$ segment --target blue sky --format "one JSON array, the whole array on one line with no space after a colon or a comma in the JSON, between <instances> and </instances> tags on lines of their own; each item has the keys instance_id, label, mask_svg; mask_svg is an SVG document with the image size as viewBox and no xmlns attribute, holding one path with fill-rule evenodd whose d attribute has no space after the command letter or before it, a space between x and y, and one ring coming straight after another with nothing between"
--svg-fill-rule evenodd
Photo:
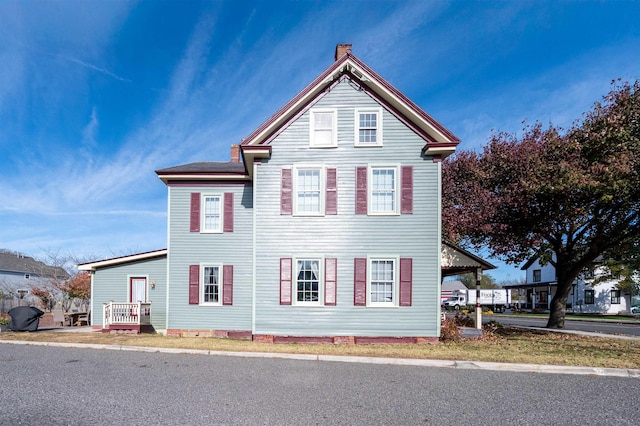
<instances>
[{"instance_id":1,"label":"blue sky","mask_svg":"<svg viewBox=\"0 0 640 426\"><path fill-rule=\"evenodd\" d=\"M616 1L581 2L469 1L256 1L26 1L0 0L0 247L43 259L49 253L95 259L166 248L167 189L153 170L196 161L228 161L230 144L239 142L332 63L336 43L352 43L352 52L463 140L458 149L480 149L493 130L519 132L523 120L568 126L609 90L611 79L640 79L640 2ZM500 281L521 278L521 270L498 263L501 268L492 274Z\"/></svg>"}]
</instances>

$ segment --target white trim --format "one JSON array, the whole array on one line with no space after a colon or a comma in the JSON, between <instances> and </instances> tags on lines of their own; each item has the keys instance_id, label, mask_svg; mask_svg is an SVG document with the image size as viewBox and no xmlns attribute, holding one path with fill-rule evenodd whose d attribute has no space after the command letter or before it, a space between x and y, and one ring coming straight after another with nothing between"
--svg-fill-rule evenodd
<instances>
[{"instance_id":1,"label":"white trim","mask_svg":"<svg viewBox=\"0 0 640 426\"><path fill-rule=\"evenodd\" d=\"M337 147L337 108L313 108L309 110L309 148L333 148ZM316 143L315 138L315 113L330 113L332 118L331 127L331 144L324 144L320 145Z\"/></svg>"},{"instance_id":2,"label":"white trim","mask_svg":"<svg viewBox=\"0 0 640 426\"><path fill-rule=\"evenodd\" d=\"M401 167L398 165L369 165L367 172L367 214L371 216L396 216L400 215L400 183L400 173ZM372 206L373 200L373 169L379 169L394 170L394 211L382 211L380 212L374 211Z\"/></svg>"},{"instance_id":3,"label":"white trim","mask_svg":"<svg viewBox=\"0 0 640 426\"><path fill-rule=\"evenodd\" d=\"M292 166L292 216L325 216L326 185L326 167L323 165L311 165L300 164ZM297 188L298 182L298 170L319 170L319 208L318 212L302 212L298 211L298 192Z\"/></svg>"},{"instance_id":4,"label":"white trim","mask_svg":"<svg viewBox=\"0 0 640 426\"><path fill-rule=\"evenodd\" d=\"M436 267L437 279L437 283L441 284L436 286L437 288L437 302L442 300L442 285L443 276L442 278L443 255L442 228L442 193L441 162L436 162L437 170L437 206L436 210L437 220L437 253L440 253L436 257L437 269ZM442 318L441 303L436 303L437 319L436 335L439 339L441 332L441 325ZM453 249L458 253L463 254L456 249ZM444 246L451 248L451 246Z\"/></svg>"},{"instance_id":5,"label":"white trim","mask_svg":"<svg viewBox=\"0 0 640 426\"><path fill-rule=\"evenodd\" d=\"M367 260L366 289L367 287L366 298L366 305L369 307L382 307L386 308L399 306L399 280L400 256L368 255ZM373 261L393 261L393 277L392 298L392 302L372 302L371 297L372 285L371 287L372 264Z\"/></svg>"},{"instance_id":6,"label":"white trim","mask_svg":"<svg viewBox=\"0 0 640 426\"><path fill-rule=\"evenodd\" d=\"M170 300L170 267L169 256L167 255L165 283L166 287L165 298L165 323L164 328L167 329L169 328ZM171 225L171 190L168 186L167 193L168 191L167 202L167 226L166 230L167 234L167 253L171 246Z\"/></svg>"},{"instance_id":7,"label":"white trim","mask_svg":"<svg viewBox=\"0 0 640 426\"><path fill-rule=\"evenodd\" d=\"M203 180L201 181L220 180L245 180L250 181L251 177L245 174L244 175L238 174L219 174L210 173L206 174L182 174L160 175L159 177L166 185L169 180L180 181L178 180L198 181Z\"/></svg>"},{"instance_id":8,"label":"white trim","mask_svg":"<svg viewBox=\"0 0 640 426\"><path fill-rule=\"evenodd\" d=\"M368 81L368 86L382 98L388 102L411 121L428 134L432 136L435 141L440 143L447 142L451 142L449 138L415 111L406 103L390 91L357 65L349 58L329 76L325 80L317 82L316 85L308 89L306 94L292 104L258 134L253 137L251 141L251 145L258 145L272 133L273 129L280 126L288 120L298 109L312 98L317 96L322 86L338 77L342 69L346 68L351 70L354 75L362 75L361 81ZM445 156L453 152L456 147L450 147L439 150Z\"/></svg>"},{"instance_id":9,"label":"white trim","mask_svg":"<svg viewBox=\"0 0 640 426\"><path fill-rule=\"evenodd\" d=\"M199 306L221 306L223 298L223 265L218 263L210 263L200 263L199 284ZM205 274L204 275L205 268L209 268L207 267L218 268L218 302L204 302Z\"/></svg>"},{"instance_id":10,"label":"white trim","mask_svg":"<svg viewBox=\"0 0 640 426\"><path fill-rule=\"evenodd\" d=\"M131 296L131 280L135 278L145 279L145 300L141 301L143 303L149 303L149 276L146 274L127 274L127 301L133 303L138 301L132 301Z\"/></svg>"},{"instance_id":11,"label":"white trim","mask_svg":"<svg viewBox=\"0 0 640 426\"><path fill-rule=\"evenodd\" d=\"M324 306L324 256L299 256L292 258L292 306L303 306L307 307L314 306ZM318 261L318 301L312 301L308 302L302 301L297 301L297 262L306 260L313 261Z\"/></svg>"},{"instance_id":12,"label":"white trim","mask_svg":"<svg viewBox=\"0 0 640 426\"><path fill-rule=\"evenodd\" d=\"M104 267L117 265L127 263L159 257L167 255L168 249L159 250L110 259L108 259L89 263L79 264L78 267L79 270L89 271L93 271L100 268Z\"/></svg>"},{"instance_id":13,"label":"white trim","mask_svg":"<svg viewBox=\"0 0 640 426\"><path fill-rule=\"evenodd\" d=\"M354 146L359 147L379 147L383 146L383 115L382 108L356 108L354 112ZM376 143L359 142L360 119L360 115L365 113L374 113L376 116Z\"/></svg>"},{"instance_id":14,"label":"white trim","mask_svg":"<svg viewBox=\"0 0 640 426\"><path fill-rule=\"evenodd\" d=\"M252 215L252 233L251 237L252 247L252 271L251 308L251 328L252 334L256 334L256 305L257 269L257 255L256 246L257 224L256 209L251 207ZM252 163L253 178L252 193L252 206L256 206L259 181L257 179L257 174L260 163Z\"/></svg>"},{"instance_id":15,"label":"white trim","mask_svg":"<svg viewBox=\"0 0 640 426\"><path fill-rule=\"evenodd\" d=\"M223 233L224 213L224 194L220 193L201 193L200 216L200 233L205 234L216 234ZM219 221L218 228L209 230L205 229L205 215L206 199L209 198L215 198L215 197L219 198Z\"/></svg>"}]
</instances>

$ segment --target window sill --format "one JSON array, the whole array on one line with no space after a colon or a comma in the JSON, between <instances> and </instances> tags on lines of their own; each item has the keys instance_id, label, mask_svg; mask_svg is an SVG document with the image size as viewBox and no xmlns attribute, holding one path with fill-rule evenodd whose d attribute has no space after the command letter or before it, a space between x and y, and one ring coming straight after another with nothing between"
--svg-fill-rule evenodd
<instances>
[{"instance_id":1,"label":"window sill","mask_svg":"<svg viewBox=\"0 0 640 426\"><path fill-rule=\"evenodd\" d=\"M383 143L374 143L376 144L370 143L356 143L355 142L354 147L359 148L368 148L383 147Z\"/></svg>"}]
</instances>

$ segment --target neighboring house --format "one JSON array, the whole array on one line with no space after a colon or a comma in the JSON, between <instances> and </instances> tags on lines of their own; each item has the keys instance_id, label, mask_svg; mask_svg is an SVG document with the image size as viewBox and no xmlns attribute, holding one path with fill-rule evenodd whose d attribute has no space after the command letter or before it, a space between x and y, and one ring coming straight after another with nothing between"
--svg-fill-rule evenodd
<instances>
[{"instance_id":1,"label":"neighboring house","mask_svg":"<svg viewBox=\"0 0 640 426\"><path fill-rule=\"evenodd\" d=\"M632 305L632 295L626 294L621 290L617 288L618 279L599 280L609 274L606 266L596 266L592 273L587 271L583 273L574 281L567 300L567 309L576 312L610 314L629 313ZM557 286L557 279L555 267L550 263L541 264L538 258L534 257L524 264L521 269L526 271L526 280L525 284L506 286L512 289L512 301L519 304L522 309L550 309L551 300L555 294ZM601 281L594 284L596 280Z\"/></svg>"},{"instance_id":2,"label":"neighboring house","mask_svg":"<svg viewBox=\"0 0 640 426\"><path fill-rule=\"evenodd\" d=\"M19 253L3 249L0 249L0 290L3 299L21 299L29 296L30 292L32 286L41 286L49 282L53 279L63 280L69 278L68 274L63 268L51 266Z\"/></svg>"},{"instance_id":3,"label":"neighboring house","mask_svg":"<svg viewBox=\"0 0 640 426\"><path fill-rule=\"evenodd\" d=\"M93 326L112 327L117 302L145 302L150 307L152 327L178 337L195 335L250 338L260 341L369 342L399 341L418 342L435 340L439 336L441 265L441 159L452 153L459 142L456 137L351 53L350 45L338 45L334 63L231 151L231 162L198 162L155 171L168 188L168 249L79 265L80 269L92 271ZM107 316L99 315L105 305Z\"/></svg>"}]
</instances>

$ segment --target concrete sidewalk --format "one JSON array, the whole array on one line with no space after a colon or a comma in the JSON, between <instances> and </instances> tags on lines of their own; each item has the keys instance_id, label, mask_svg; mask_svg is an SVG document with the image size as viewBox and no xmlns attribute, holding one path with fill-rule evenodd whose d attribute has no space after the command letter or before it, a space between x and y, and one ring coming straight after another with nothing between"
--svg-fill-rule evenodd
<instances>
[{"instance_id":1,"label":"concrete sidewalk","mask_svg":"<svg viewBox=\"0 0 640 426\"><path fill-rule=\"evenodd\" d=\"M493 362L392 358L322 355L274 353L252 352L237 352L149 347L96 344L41 342L12 340L0 340L0 344L12 344L109 350L187 354L217 356L233 356L251 358L263 358L286 359L331 362L345 362L434 367L443 368L483 370L513 372L561 374L624 377L640 379L640 369L628 369L568 366L528 364L504 363ZM633 339L640 340L640 338L632 336L606 335L601 334L575 331L532 328L541 330L600 337ZM89 326L69 327L58 329L48 329L39 331L68 332L101 332Z\"/></svg>"}]
</instances>

